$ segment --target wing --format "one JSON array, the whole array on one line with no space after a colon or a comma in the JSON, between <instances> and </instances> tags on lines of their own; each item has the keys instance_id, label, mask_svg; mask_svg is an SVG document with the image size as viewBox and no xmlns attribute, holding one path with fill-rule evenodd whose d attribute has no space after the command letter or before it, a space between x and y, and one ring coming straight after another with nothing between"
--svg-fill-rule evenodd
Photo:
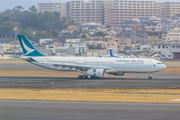
<instances>
[{"instance_id":1,"label":"wing","mask_svg":"<svg viewBox=\"0 0 180 120\"><path fill-rule=\"evenodd\" d=\"M92 69L107 69L105 70L109 69L113 69L111 67L107 66L103 66L89 65L84 65L76 63L60 63L46 62L40 62L42 63L51 64L57 68L60 67L65 68L69 67L70 68L75 68L81 70L87 69L85 70Z\"/></svg>"}]
</instances>

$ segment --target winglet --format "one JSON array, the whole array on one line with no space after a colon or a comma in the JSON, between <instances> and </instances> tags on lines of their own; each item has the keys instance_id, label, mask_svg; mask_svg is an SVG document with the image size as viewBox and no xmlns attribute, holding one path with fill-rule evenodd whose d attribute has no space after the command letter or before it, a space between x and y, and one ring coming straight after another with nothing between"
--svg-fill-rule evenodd
<instances>
[{"instance_id":1,"label":"winglet","mask_svg":"<svg viewBox=\"0 0 180 120\"><path fill-rule=\"evenodd\" d=\"M38 51L36 49L24 35L18 35L19 40L24 54L26 56L41 57L45 55L42 54Z\"/></svg>"}]
</instances>

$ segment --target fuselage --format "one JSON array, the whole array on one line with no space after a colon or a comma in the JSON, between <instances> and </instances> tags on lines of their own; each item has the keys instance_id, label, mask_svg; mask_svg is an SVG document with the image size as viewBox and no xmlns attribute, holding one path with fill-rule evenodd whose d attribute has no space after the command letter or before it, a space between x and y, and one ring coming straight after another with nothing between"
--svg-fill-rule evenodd
<instances>
[{"instance_id":1,"label":"fuselage","mask_svg":"<svg viewBox=\"0 0 180 120\"><path fill-rule=\"evenodd\" d=\"M34 64L45 68L62 71L71 71L75 70L76 67L70 67L72 68L66 67L68 68L60 66L54 66L54 64L64 64L62 63L68 64L66 63L70 64L77 65L77 67L80 65L88 65L93 67L91 68L96 67L96 66L106 68L104 67L111 68L106 70L107 73L116 72L136 73L141 73L156 72L160 71L166 68L166 65L162 64L162 62L157 60L148 59L140 58L109 58L91 57L50 57L52 56L48 57L48 56L46 57L31 57L31 61L30 62Z\"/></svg>"}]
</instances>

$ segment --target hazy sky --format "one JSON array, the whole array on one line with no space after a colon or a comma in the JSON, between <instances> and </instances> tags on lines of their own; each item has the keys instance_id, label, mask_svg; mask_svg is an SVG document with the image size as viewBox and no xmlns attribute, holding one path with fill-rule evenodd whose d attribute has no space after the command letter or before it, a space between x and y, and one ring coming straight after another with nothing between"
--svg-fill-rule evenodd
<instances>
[{"instance_id":1,"label":"hazy sky","mask_svg":"<svg viewBox=\"0 0 180 120\"><path fill-rule=\"evenodd\" d=\"M27 9L33 5L36 5L37 7L37 3L46 3L44 2L48 3L49 1L49 3L54 2L61 2L72 1L70 0L0 0L0 11L4 11L6 9L11 9L19 5L23 6L26 10ZM154 1L158 2L167 1L172 1L170 0L151 0ZM180 1L178 0L172 0L175 1Z\"/></svg>"},{"instance_id":2,"label":"hazy sky","mask_svg":"<svg viewBox=\"0 0 180 120\"><path fill-rule=\"evenodd\" d=\"M27 9L33 5L36 5L37 7L37 3L47 3L58 2L62 2L71 1L69 0L0 0L0 11L4 11L6 9L11 9L19 5L23 6L24 9Z\"/></svg>"}]
</instances>

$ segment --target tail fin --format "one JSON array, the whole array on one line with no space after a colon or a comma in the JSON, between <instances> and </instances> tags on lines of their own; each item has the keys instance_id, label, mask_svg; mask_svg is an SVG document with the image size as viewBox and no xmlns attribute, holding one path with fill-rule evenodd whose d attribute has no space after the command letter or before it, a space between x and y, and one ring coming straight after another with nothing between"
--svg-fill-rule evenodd
<instances>
[{"instance_id":1,"label":"tail fin","mask_svg":"<svg viewBox=\"0 0 180 120\"><path fill-rule=\"evenodd\" d=\"M114 56L112 53L112 49L109 49L110 57L119 58L123 58L119 56Z\"/></svg>"},{"instance_id":2,"label":"tail fin","mask_svg":"<svg viewBox=\"0 0 180 120\"><path fill-rule=\"evenodd\" d=\"M45 56L38 51L36 49L24 35L18 35L18 36L22 49L25 56L30 56L39 57L42 56L40 57Z\"/></svg>"},{"instance_id":3,"label":"tail fin","mask_svg":"<svg viewBox=\"0 0 180 120\"><path fill-rule=\"evenodd\" d=\"M112 53L112 49L109 49L110 57L115 57Z\"/></svg>"}]
</instances>

